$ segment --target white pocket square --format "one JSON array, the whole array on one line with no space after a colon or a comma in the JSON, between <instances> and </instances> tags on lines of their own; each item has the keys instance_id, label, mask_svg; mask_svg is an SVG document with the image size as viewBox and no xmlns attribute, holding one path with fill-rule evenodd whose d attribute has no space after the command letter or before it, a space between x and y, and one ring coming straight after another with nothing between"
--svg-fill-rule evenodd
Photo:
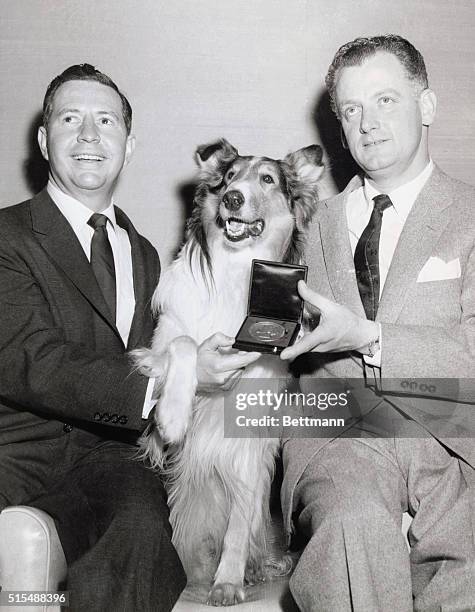
<instances>
[{"instance_id":1,"label":"white pocket square","mask_svg":"<svg viewBox=\"0 0 475 612\"><path fill-rule=\"evenodd\" d=\"M418 275L417 282L419 283L433 281L439 281L459 278L461 275L461 270L459 257L447 262L438 257L430 257L425 264Z\"/></svg>"}]
</instances>

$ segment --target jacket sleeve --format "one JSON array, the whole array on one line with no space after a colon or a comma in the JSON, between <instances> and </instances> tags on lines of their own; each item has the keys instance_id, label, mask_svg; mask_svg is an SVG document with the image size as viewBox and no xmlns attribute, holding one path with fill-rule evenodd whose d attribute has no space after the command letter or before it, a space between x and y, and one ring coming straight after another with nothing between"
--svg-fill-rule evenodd
<instances>
[{"instance_id":1,"label":"jacket sleeve","mask_svg":"<svg viewBox=\"0 0 475 612\"><path fill-rule=\"evenodd\" d=\"M4 237L0 241L0 397L4 403L45 417L61 420L75 419L97 422L98 414L106 412L115 414L119 418L109 421L108 425L141 431L144 425L141 416L148 379L133 371L129 358L126 353L106 357L95 353L87 345L68 341L63 328L57 324L50 305L25 259L21 255L21 249L13 248Z\"/></svg>"}]
</instances>

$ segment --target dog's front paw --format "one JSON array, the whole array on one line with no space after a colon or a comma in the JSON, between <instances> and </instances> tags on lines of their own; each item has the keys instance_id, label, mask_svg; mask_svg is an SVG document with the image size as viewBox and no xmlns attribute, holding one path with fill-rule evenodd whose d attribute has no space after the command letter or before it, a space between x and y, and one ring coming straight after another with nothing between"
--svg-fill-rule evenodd
<instances>
[{"instance_id":1,"label":"dog's front paw","mask_svg":"<svg viewBox=\"0 0 475 612\"><path fill-rule=\"evenodd\" d=\"M160 401L155 413L155 418L158 429L163 438L167 443L174 444L179 443L184 437L190 422L197 383L196 376L197 345L190 337L182 336L173 340L169 347L168 355L169 359L166 378L161 390Z\"/></svg>"},{"instance_id":2,"label":"dog's front paw","mask_svg":"<svg viewBox=\"0 0 475 612\"><path fill-rule=\"evenodd\" d=\"M167 404L161 403L156 410L155 419L158 431L163 441L168 444L177 444L182 441L188 428L189 422L189 418L183 419L184 415L181 410L177 411L174 411L174 406L168 402Z\"/></svg>"},{"instance_id":3,"label":"dog's front paw","mask_svg":"<svg viewBox=\"0 0 475 612\"><path fill-rule=\"evenodd\" d=\"M245 592L242 586L231 583L215 583L208 595L207 604L214 606L226 606L235 605L244 602L245 598Z\"/></svg>"}]
</instances>

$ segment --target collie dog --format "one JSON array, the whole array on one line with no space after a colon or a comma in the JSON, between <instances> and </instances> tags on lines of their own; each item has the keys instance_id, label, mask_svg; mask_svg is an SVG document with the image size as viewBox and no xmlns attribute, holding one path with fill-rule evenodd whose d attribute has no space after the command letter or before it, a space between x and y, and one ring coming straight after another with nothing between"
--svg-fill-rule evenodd
<instances>
[{"instance_id":1,"label":"collie dog","mask_svg":"<svg viewBox=\"0 0 475 612\"><path fill-rule=\"evenodd\" d=\"M230 143L224 140L198 147L196 154L199 176L193 211L187 226L186 240L178 256L163 276L153 298L153 307L160 315L151 348L136 351L135 361L144 373L157 377L162 383L160 398L155 410L155 423L139 440L143 456L164 473L168 493L174 544L182 561L190 584L207 586L209 605L230 605L244 601L244 584L251 584L272 574L266 552L266 531L269 520L269 494L279 440L270 438L224 438L223 409L225 392L197 395L196 365L198 345L217 331L233 337L246 316L252 258L301 264L304 233L315 209L318 197L317 184L323 172L322 149L316 144L289 154L282 160L240 155ZM243 376L250 378L286 378L287 366L275 356L264 356L246 368Z\"/></svg>"}]
</instances>

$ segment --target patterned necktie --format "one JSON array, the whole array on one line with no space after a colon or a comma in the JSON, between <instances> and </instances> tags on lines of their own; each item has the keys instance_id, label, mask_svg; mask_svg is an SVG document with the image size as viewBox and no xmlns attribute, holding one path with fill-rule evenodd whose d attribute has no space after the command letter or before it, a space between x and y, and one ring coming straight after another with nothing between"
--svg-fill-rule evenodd
<instances>
[{"instance_id":1,"label":"patterned necktie","mask_svg":"<svg viewBox=\"0 0 475 612\"><path fill-rule=\"evenodd\" d=\"M381 194L373 197L374 207L370 219L359 240L355 250L354 259L356 275L360 296L368 319L375 320L379 303L380 282L379 267L379 244L383 213L392 203L389 197L385 194Z\"/></svg>"},{"instance_id":2,"label":"patterned necktie","mask_svg":"<svg viewBox=\"0 0 475 612\"><path fill-rule=\"evenodd\" d=\"M114 260L111 246L109 241L106 226L107 222L107 218L104 214L94 213L87 222L94 230L91 243L91 255L90 262L95 276L104 296L106 302L115 322L116 314L116 281Z\"/></svg>"}]
</instances>

